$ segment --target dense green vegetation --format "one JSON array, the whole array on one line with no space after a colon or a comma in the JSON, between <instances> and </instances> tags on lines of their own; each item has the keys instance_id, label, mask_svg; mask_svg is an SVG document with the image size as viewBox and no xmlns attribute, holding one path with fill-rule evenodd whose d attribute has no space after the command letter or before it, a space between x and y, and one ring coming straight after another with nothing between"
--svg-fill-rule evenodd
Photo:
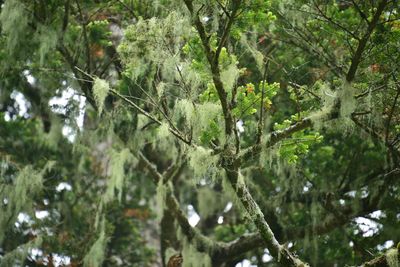
<instances>
[{"instance_id":1,"label":"dense green vegetation","mask_svg":"<svg viewBox=\"0 0 400 267\"><path fill-rule=\"evenodd\" d=\"M400 3L396 0L157 0L151 1L129 0L2 0L0 19L0 266L164 266L169 267L196 266L399 266L400 231Z\"/></svg>"}]
</instances>

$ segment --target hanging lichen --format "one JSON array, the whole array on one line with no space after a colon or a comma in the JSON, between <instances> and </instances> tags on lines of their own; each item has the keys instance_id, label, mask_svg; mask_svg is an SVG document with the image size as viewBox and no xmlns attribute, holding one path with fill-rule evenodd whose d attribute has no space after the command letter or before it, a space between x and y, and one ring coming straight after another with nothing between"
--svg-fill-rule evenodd
<instances>
[{"instance_id":1,"label":"hanging lichen","mask_svg":"<svg viewBox=\"0 0 400 267\"><path fill-rule=\"evenodd\" d=\"M119 151L112 150L110 155L109 176L107 183L107 189L104 195L104 201L107 202L111 200L115 197L115 192L118 191L118 198L120 202L122 195L125 173L125 164L129 162L134 166L135 166L137 162L128 149L126 148Z\"/></svg>"},{"instance_id":2,"label":"hanging lichen","mask_svg":"<svg viewBox=\"0 0 400 267\"><path fill-rule=\"evenodd\" d=\"M193 245L189 243L190 244L184 244L183 247L182 255L183 261L183 267L205 267L212 266L211 261L211 259L207 254L198 252L196 249Z\"/></svg>"},{"instance_id":3,"label":"hanging lichen","mask_svg":"<svg viewBox=\"0 0 400 267\"><path fill-rule=\"evenodd\" d=\"M399 250L396 248L392 248L394 249L389 249L386 253L386 261L389 267L398 267L400 266L399 257Z\"/></svg>"},{"instance_id":4,"label":"hanging lichen","mask_svg":"<svg viewBox=\"0 0 400 267\"><path fill-rule=\"evenodd\" d=\"M164 184L164 182L162 179L158 181L158 182L156 190L156 194L157 216L157 221L159 221L160 222L163 216L164 208L165 210L166 197L168 188L168 184Z\"/></svg>"},{"instance_id":5,"label":"hanging lichen","mask_svg":"<svg viewBox=\"0 0 400 267\"><path fill-rule=\"evenodd\" d=\"M42 246L42 237L38 236L32 240L22 245L18 246L18 247L2 256L0 262L0 267L20 266L24 266L24 263L30 252L32 248L37 248Z\"/></svg>"},{"instance_id":6,"label":"hanging lichen","mask_svg":"<svg viewBox=\"0 0 400 267\"><path fill-rule=\"evenodd\" d=\"M9 226L9 222L14 223L17 217L20 212L26 212L29 214L33 214L33 199L38 193L42 191L43 185L43 174L54 166L54 161L49 161L41 172L34 170L30 165L19 171L12 184L0 184L0 199L7 200L7 205L0 207L1 214L0 219L0 229L7 229ZM0 242L3 240L5 231L0 231Z\"/></svg>"},{"instance_id":7,"label":"hanging lichen","mask_svg":"<svg viewBox=\"0 0 400 267\"><path fill-rule=\"evenodd\" d=\"M218 163L219 157L216 155L212 155L212 150L199 146L195 148L190 148L188 153L189 161L189 166L192 168L195 181L198 181L203 178L208 179L212 179L216 177L218 170Z\"/></svg>"},{"instance_id":8,"label":"hanging lichen","mask_svg":"<svg viewBox=\"0 0 400 267\"><path fill-rule=\"evenodd\" d=\"M356 105L356 101L354 91L354 87L349 83L345 81L343 84L342 88L339 95L341 106L340 110L340 114L342 118L349 118L351 114L355 109Z\"/></svg>"},{"instance_id":9,"label":"hanging lichen","mask_svg":"<svg viewBox=\"0 0 400 267\"><path fill-rule=\"evenodd\" d=\"M104 80L99 78L97 78L94 80L93 89L93 94L96 104L98 108L98 112L99 116L100 116L104 108L104 102L109 92L110 88L110 87L107 81Z\"/></svg>"},{"instance_id":10,"label":"hanging lichen","mask_svg":"<svg viewBox=\"0 0 400 267\"><path fill-rule=\"evenodd\" d=\"M222 112L221 107L218 103L206 102L199 104L194 105L193 103L189 102L184 103L181 101L179 103L180 110L179 114L185 114L185 118L189 120L187 125L190 125L194 140L200 140L202 143L207 144L214 139L218 139L221 143L225 141L224 138L225 136L221 130L221 125L223 125Z\"/></svg>"},{"instance_id":11,"label":"hanging lichen","mask_svg":"<svg viewBox=\"0 0 400 267\"><path fill-rule=\"evenodd\" d=\"M243 47L247 49L247 50L251 55L254 59L259 70L262 70L264 66L264 56L259 50L255 48L255 41L252 41L248 40L247 36L243 34L241 36L240 42Z\"/></svg>"},{"instance_id":12,"label":"hanging lichen","mask_svg":"<svg viewBox=\"0 0 400 267\"><path fill-rule=\"evenodd\" d=\"M17 47L21 44L21 40L26 34L30 16L27 11L27 9L24 5L21 0L10 0L5 2L1 8L0 19L2 33L7 35L7 47L12 55Z\"/></svg>"},{"instance_id":13,"label":"hanging lichen","mask_svg":"<svg viewBox=\"0 0 400 267\"><path fill-rule=\"evenodd\" d=\"M105 251L108 240L106 236L105 227L105 223L106 225L105 219L103 218L100 229L100 232L98 237L96 241L94 242L89 251L85 256L83 260L83 266L86 267L90 267L101 266L105 258Z\"/></svg>"},{"instance_id":14,"label":"hanging lichen","mask_svg":"<svg viewBox=\"0 0 400 267\"><path fill-rule=\"evenodd\" d=\"M226 204L226 200L225 202L221 193L214 190L208 187L205 186L200 188L197 191L197 197L198 207L199 213L201 218L206 218L216 213L217 212L222 212Z\"/></svg>"},{"instance_id":15,"label":"hanging lichen","mask_svg":"<svg viewBox=\"0 0 400 267\"><path fill-rule=\"evenodd\" d=\"M138 22L128 27L125 32L125 39L118 48L119 53L123 62L127 68L126 74L134 80L143 75L152 71L156 66L162 68L162 74L164 79L171 81L176 77L179 56L182 44L187 37L191 34L192 30L189 23L186 18L182 16L177 12L170 12L167 17L163 18L139 19Z\"/></svg>"},{"instance_id":16,"label":"hanging lichen","mask_svg":"<svg viewBox=\"0 0 400 267\"><path fill-rule=\"evenodd\" d=\"M181 242L182 246L182 250L181 255L182 253L183 262L182 267L207 267L212 266L212 264L211 259L207 253L203 253L198 251L196 248L196 242L199 242L194 240L188 241L186 236L183 234L181 229L178 230L177 237L180 242ZM211 243L207 244L210 249L212 248Z\"/></svg>"},{"instance_id":17,"label":"hanging lichen","mask_svg":"<svg viewBox=\"0 0 400 267\"><path fill-rule=\"evenodd\" d=\"M176 140L175 136L171 135L169 123L164 122L157 128L157 132L155 138L153 137L155 136L147 138L148 142L152 142L154 148L160 151L162 151L167 152L166 156L167 156L172 160L176 160L176 159L178 155L178 150L177 146L174 145Z\"/></svg>"},{"instance_id":18,"label":"hanging lichen","mask_svg":"<svg viewBox=\"0 0 400 267\"><path fill-rule=\"evenodd\" d=\"M194 117L195 115L195 109L194 104L190 101L186 99L181 99L183 100L178 100L175 105L175 116L177 120L180 118L184 118L187 125L190 127L192 126Z\"/></svg>"},{"instance_id":19,"label":"hanging lichen","mask_svg":"<svg viewBox=\"0 0 400 267\"><path fill-rule=\"evenodd\" d=\"M312 112L309 116L313 123L313 128L317 130L319 130L326 126L325 122L327 121L329 115L333 110L335 108L335 104L337 100L337 94L330 89L330 85L326 83L320 82L322 81L318 81L313 85L313 90L320 92L320 96L322 100L322 105L320 109L320 110Z\"/></svg>"},{"instance_id":20,"label":"hanging lichen","mask_svg":"<svg viewBox=\"0 0 400 267\"><path fill-rule=\"evenodd\" d=\"M167 123L163 123L159 126L157 136L158 141L159 140L163 140L169 136L170 134L169 125Z\"/></svg>"},{"instance_id":21,"label":"hanging lichen","mask_svg":"<svg viewBox=\"0 0 400 267\"><path fill-rule=\"evenodd\" d=\"M58 40L58 36L56 31L50 27L48 26L40 25L38 28L37 32L35 37L39 43L39 48L40 64L43 65L45 57L50 50L56 47Z\"/></svg>"},{"instance_id":22,"label":"hanging lichen","mask_svg":"<svg viewBox=\"0 0 400 267\"><path fill-rule=\"evenodd\" d=\"M42 134L44 135L43 142L51 148L56 148L58 144L58 143L62 137L62 126L63 126L58 117L53 117L51 120L51 127L49 132L48 133L44 133Z\"/></svg>"},{"instance_id":23,"label":"hanging lichen","mask_svg":"<svg viewBox=\"0 0 400 267\"><path fill-rule=\"evenodd\" d=\"M237 65L238 65L238 62L235 55L229 55L225 47L221 51L220 59L221 69L222 67L221 76L221 81L223 82L225 90L230 91L231 91L239 76L240 72Z\"/></svg>"}]
</instances>

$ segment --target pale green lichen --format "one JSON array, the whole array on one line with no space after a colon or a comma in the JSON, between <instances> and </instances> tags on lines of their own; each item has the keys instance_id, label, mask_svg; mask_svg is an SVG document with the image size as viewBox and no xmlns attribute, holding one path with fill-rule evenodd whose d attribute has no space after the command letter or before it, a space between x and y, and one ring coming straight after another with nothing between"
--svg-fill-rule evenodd
<instances>
[{"instance_id":1,"label":"pale green lichen","mask_svg":"<svg viewBox=\"0 0 400 267\"><path fill-rule=\"evenodd\" d=\"M59 118L57 117L53 117L51 120L51 127L49 132L48 133L44 133L43 131L43 142L51 148L56 148L59 142L62 137L62 130L63 126Z\"/></svg>"},{"instance_id":2,"label":"pale green lichen","mask_svg":"<svg viewBox=\"0 0 400 267\"><path fill-rule=\"evenodd\" d=\"M157 136L158 141L159 140L163 140L169 136L170 136L170 131L168 123L163 123L159 126Z\"/></svg>"},{"instance_id":3,"label":"pale green lichen","mask_svg":"<svg viewBox=\"0 0 400 267\"><path fill-rule=\"evenodd\" d=\"M179 252L174 249L170 247L169 247L165 250L164 254L165 254L164 260L167 264L168 263L169 259L173 256L178 254Z\"/></svg>"},{"instance_id":4,"label":"pale green lichen","mask_svg":"<svg viewBox=\"0 0 400 267\"><path fill-rule=\"evenodd\" d=\"M388 250L385 255L386 259L386 261L389 267L400 267L399 256L399 252L397 248L393 248Z\"/></svg>"},{"instance_id":5,"label":"pale green lichen","mask_svg":"<svg viewBox=\"0 0 400 267\"><path fill-rule=\"evenodd\" d=\"M182 250L181 255L182 253L183 262L182 267L207 267L212 266L211 258L207 253L199 252L196 248L199 244L196 242L204 242L201 247L207 247L212 250L212 243L205 240L200 241L194 240L188 241L186 236L183 234L181 229L179 228L177 235L178 240L182 243ZM195 228L194 231L198 231Z\"/></svg>"},{"instance_id":6,"label":"pale green lichen","mask_svg":"<svg viewBox=\"0 0 400 267\"><path fill-rule=\"evenodd\" d=\"M157 217L157 221L160 222L163 216L164 210L165 208L166 198L168 191L168 184L165 184L163 180L161 179L160 179L157 184L156 192L156 196L157 214L156 212Z\"/></svg>"},{"instance_id":7,"label":"pale green lichen","mask_svg":"<svg viewBox=\"0 0 400 267\"><path fill-rule=\"evenodd\" d=\"M170 12L166 18L151 18L146 20L141 18L134 24L129 26L125 32L125 39L118 48L121 58L127 69L126 73L131 79L135 80L147 73L153 72L155 68L161 69L161 72L164 79L170 81L177 77L177 67L179 63L181 48L185 40L192 32L191 25L187 18L176 12Z\"/></svg>"},{"instance_id":8,"label":"pale green lichen","mask_svg":"<svg viewBox=\"0 0 400 267\"><path fill-rule=\"evenodd\" d=\"M208 254L202 253L197 251L195 247L191 244L189 243L185 243L187 244L183 244L182 256L183 260L183 267L194 267L192 266L201 267L207 267L212 266L211 259Z\"/></svg>"},{"instance_id":9,"label":"pale green lichen","mask_svg":"<svg viewBox=\"0 0 400 267\"><path fill-rule=\"evenodd\" d=\"M261 71L264 67L264 56L256 47L255 49L256 43L257 42L249 40L246 35L242 34L241 37L240 42L243 47L247 49L248 53L249 51L256 63L257 68Z\"/></svg>"},{"instance_id":10,"label":"pale green lichen","mask_svg":"<svg viewBox=\"0 0 400 267\"><path fill-rule=\"evenodd\" d=\"M45 58L48 53L49 52L56 47L58 40L58 35L56 31L50 27L48 26L40 25L37 30L35 38L38 40L39 44L39 48L40 64L43 65L44 61Z\"/></svg>"},{"instance_id":11,"label":"pale green lichen","mask_svg":"<svg viewBox=\"0 0 400 267\"><path fill-rule=\"evenodd\" d=\"M340 108L340 114L342 118L349 118L356 107L356 100L354 96L355 95L354 91L354 87L349 83L345 81L343 84L342 88L340 91L339 96L341 105Z\"/></svg>"},{"instance_id":12,"label":"pale green lichen","mask_svg":"<svg viewBox=\"0 0 400 267\"><path fill-rule=\"evenodd\" d=\"M26 212L29 214L33 214L33 198L43 190L43 175L52 168L55 162L49 161L40 172L35 170L30 166L27 166L18 172L11 185L5 184L0 184L0 199L7 199L8 204L0 208L2 215L0 218L0 229L5 229L9 227L9 222L14 223L17 217L20 212ZM5 232L0 230L0 242L3 240Z\"/></svg>"},{"instance_id":13,"label":"pale green lichen","mask_svg":"<svg viewBox=\"0 0 400 267\"><path fill-rule=\"evenodd\" d=\"M0 267L20 266L24 266L24 263L31 250L31 249L41 247L43 241L41 236L37 236L37 237L30 241L22 245L18 246L18 247L2 256L0 262Z\"/></svg>"},{"instance_id":14,"label":"pale green lichen","mask_svg":"<svg viewBox=\"0 0 400 267\"><path fill-rule=\"evenodd\" d=\"M125 164L129 162L133 166L137 165L137 160L133 157L128 148L126 148L119 151L112 150L110 154L110 160L109 169L110 173L109 177L107 181L107 188L105 193L103 197L105 202L109 202L111 200L115 197L115 192L118 191L118 198L120 202L122 195L125 173Z\"/></svg>"},{"instance_id":15,"label":"pale green lichen","mask_svg":"<svg viewBox=\"0 0 400 267\"><path fill-rule=\"evenodd\" d=\"M101 227L100 232L96 241L94 242L89 251L85 256L83 262L83 266L86 267L90 267L101 266L105 258L105 251L108 240L105 230L105 219L103 218L101 225Z\"/></svg>"},{"instance_id":16,"label":"pale green lichen","mask_svg":"<svg viewBox=\"0 0 400 267\"><path fill-rule=\"evenodd\" d=\"M219 158L217 155L213 155L211 149L207 149L198 145L196 148L189 148L188 155L189 161L189 165L192 170L196 182L203 178L206 179L211 179L215 178L218 172L218 162Z\"/></svg>"},{"instance_id":17,"label":"pale green lichen","mask_svg":"<svg viewBox=\"0 0 400 267\"><path fill-rule=\"evenodd\" d=\"M104 108L104 102L110 90L110 86L108 82L105 80L98 78L97 77L94 81L93 88L93 94L98 110L99 117L102 113Z\"/></svg>"},{"instance_id":18,"label":"pale green lichen","mask_svg":"<svg viewBox=\"0 0 400 267\"><path fill-rule=\"evenodd\" d=\"M226 204L226 200L225 202L222 194L212 189L207 186L203 186L205 187L200 187L197 191L198 210L201 218L207 218L207 217L212 215L219 211L220 212L223 210Z\"/></svg>"},{"instance_id":19,"label":"pale green lichen","mask_svg":"<svg viewBox=\"0 0 400 267\"><path fill-rule=\"evenodd\" d=\"M157 84L156 89L158 98L161 98L164 94L165 89L166 87L166 83L162 82L161 82Z\"/></svg>"},{"instance_id":20,"label":"pale green lichen","mask_svg":"<svg viewBox=\"0 0 400 267\"><path fill-rule=\"evenodd\" d=\"M186 123L189 127L191 127L194 121L195 113L195 107L193 103L189 100L187 99L184 99L176 101L175 106L175 116L176 120L179 120L180 118L184 118Z\"/></svg>"},{"instance_id":21,"label":"pale green lichen","mask_svg":"<svg viewBox=\"0 0 400 267\"><path fill-rule=\"evenodd\" d=\"M143 136L143 138L147 138L147 142L151 142L154 148L161 152L161 153L165 153L165 156L172 160L176 160L178 155L179 155L178 151L179 147L175 145L176 139L176 137L171 134L171 128L169 124L170 123L163 122L157 129L156 136L152 138L149 136L150 137Z\"/></svg>"},{"instance_id":22,"label":"pale green lichen","mask_svg":"<svg viewBox=\"0 0 400 267\"><path fill-rule=\"evenodd\" d=\"M240 73L238 68L237 66L237 62L233 62L226 68L221 72L221 81L223 82L225 90L230 91L231 91L236 82L238 78Z\"/></svg>"},{"instance_id":23,"label":"pale green lichen","mask_svg":"<svg viewBox=\"0 0 400 267\"><path fill-rule=\"evenodd\" d=\"M1 9L0 18L2 33L7 35L7 47L12 55L16 48L20 45L22 37L26 34L30 17L29 12L28 14L27 9L21 0L9 0L4 3Z\"/></svg>"}]
</instances>

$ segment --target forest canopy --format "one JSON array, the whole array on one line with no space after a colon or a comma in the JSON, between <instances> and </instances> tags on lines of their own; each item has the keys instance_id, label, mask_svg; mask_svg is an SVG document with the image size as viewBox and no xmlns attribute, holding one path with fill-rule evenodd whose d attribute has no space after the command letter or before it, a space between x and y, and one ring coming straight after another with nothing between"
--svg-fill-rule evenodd
<instances>
[{"instance_id":1,"label":"forest canopy","mask_svg":"<svg viewBox=\"0 0 400 267\"><path fill-rule=\"evenodd\" d=\"M160 266L164 267L297 266L400 266L400 3L396 0L49 0L0 0L0 267L21 266Z\"/></svg>"}]
</instances>

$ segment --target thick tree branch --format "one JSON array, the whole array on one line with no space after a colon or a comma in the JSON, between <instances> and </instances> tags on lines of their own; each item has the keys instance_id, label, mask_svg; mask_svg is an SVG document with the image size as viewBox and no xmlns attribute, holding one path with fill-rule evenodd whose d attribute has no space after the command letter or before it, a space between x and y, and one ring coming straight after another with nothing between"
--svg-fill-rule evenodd
<instances>
[{"instance_id":1,"label":"thick tree branch","mask_svg":"<svg viewBox=\"0 0 400 267\"><path fill-rule=\"evenodd\" d=\"M358 204L352 203L348 205L340 208L343 216L338 217L333 214L328 214L325 219L316 225L311 225L296 227L290 227L283 230L285 234L284 236L279 236L282 242L297 240L304 238L308 232L318 235L326 234L337 228L344 225L349 222L354 218L366 215L378 209L380 197L387 188L387 185L392 183L400 174L400 169L397 168L383 174L378 175L377 178L384 180L384 183L378 189L380 193L360 200ZM257 248L267 247L267 244L260 233L253 233L241 237L223 246L223 250L220 251L220 257L224 257L233 259L240 258L240 255ZM356 206L361 208L357 210L354 210Z\"/></svg>"},{"instance_id":2,"label":"thick tree branch","mask_svg":"<svg viewBox=\"0 0 400 267\"><path fill-rule=\"evenodd\" d=\"M277 261L282 266L288 267L293 266L298 267L302 266L303 267L308 266L293 254L286 248L279 243L266 220L265 221L264 215L255 201L252 196L244 182L239 177L239 173L238 168L233 165L225 167L227 178L235 192L239 200L255 225L263 241L271 254Z\"/></svg>"},{"instance_id":3,"label":"thick tree branch","mask_svg":"<svg viewBox=\"0 0 400 267\"><path fill-rule=\"evenodd\" d=\"M377 257L367 262L363 263L360 267L388 267L399 266L400 264L400 247L398 244L397 248L393 248L388 250L385 254ZM391 261L389 263L388 258L392 257ZM395 261L396 263L396 257L397 259L397 264L393 265Z\"/></svg>"}]
</instances>

